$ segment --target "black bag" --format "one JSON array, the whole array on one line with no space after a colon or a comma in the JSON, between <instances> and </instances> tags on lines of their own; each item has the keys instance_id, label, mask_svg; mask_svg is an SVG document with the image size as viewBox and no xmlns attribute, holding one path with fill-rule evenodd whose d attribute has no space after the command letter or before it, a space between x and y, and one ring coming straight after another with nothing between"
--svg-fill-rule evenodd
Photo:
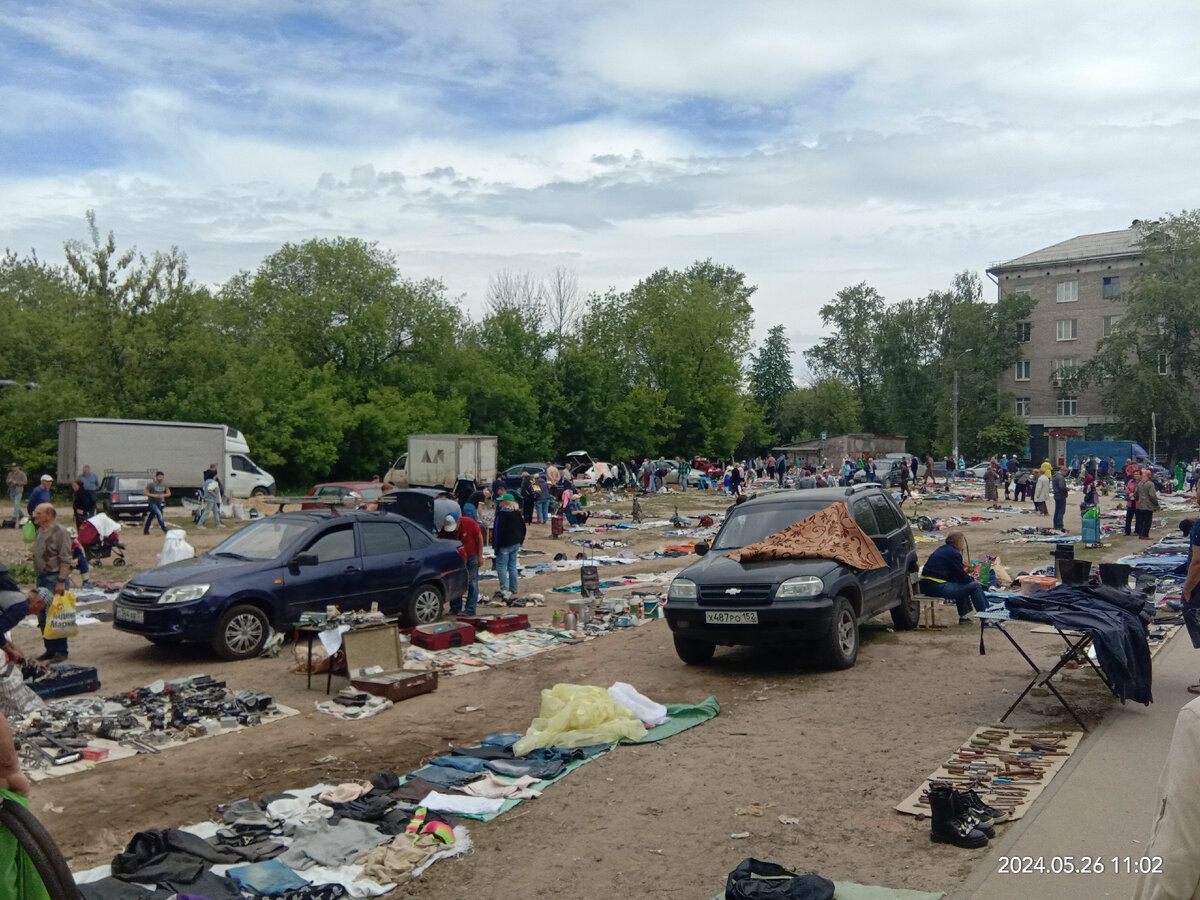
<instances>
[{"instance_id":1,"label":"black bag","mask_svg":"<svg viewBox=\"0 0 1200 900\"><path fill-rule=\"evenodd\" d=\"M814 873L798 875L777 864L746 857L728 876L725 892L726 900L833 900L835 887L833 882Z\"/></svg>"}]
</instances>

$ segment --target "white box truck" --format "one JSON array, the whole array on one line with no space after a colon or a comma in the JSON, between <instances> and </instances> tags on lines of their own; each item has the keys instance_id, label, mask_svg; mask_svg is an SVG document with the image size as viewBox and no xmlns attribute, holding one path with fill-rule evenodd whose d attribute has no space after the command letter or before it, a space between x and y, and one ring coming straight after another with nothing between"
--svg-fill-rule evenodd
<instances>
[{"instance_id":1,"label":"white box truck","mask_svg":"<svg viewBox=\"0 0 1200 900\"><path fill-rule=\"evenodd\" d=\"M93 418L73 418L59 421L57 482L68 486L86 464L101 479L107 473L153 473L162 470L174 493L202 488L202 473L212 464L216 464L227 495L240 498L274 493L275 479L250 459L247 441L238 430L219 424Z\"/></svg>"},{"instance_id":2,"label":"white box truck","mask_svg":"<svg viewBox=\"0 0 1200 900\"><path fill-rule=\"evenodd\" d=\"M483 485L489 484L497 475L497 440L496 436L451 434L408 435L407 452L401 455L384 477L398 488L441 485L452 488L460 477L472 479Z\"/></svg>"}]
</instances>

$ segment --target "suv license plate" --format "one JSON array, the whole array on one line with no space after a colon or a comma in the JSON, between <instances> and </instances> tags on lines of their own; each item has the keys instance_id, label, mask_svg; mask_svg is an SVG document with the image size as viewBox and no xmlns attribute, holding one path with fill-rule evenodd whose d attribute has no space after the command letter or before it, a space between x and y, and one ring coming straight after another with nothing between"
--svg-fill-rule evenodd
<instances>
[{"instance_id":1,"label":"suv license plate","mask_svg":"<svg viewBox=\"0 0 1200 900\"><path fill-rule=\"evenodd\" d=\"M134 609L123 607L116 607L114 614L115 618L124 621L140 624L144 624L144 611L138 609Z\"/></svg>"},{"instance_id":2,"label":"suv license plate","mask_svg":"<svg viewBox=\"0 0 1200 900\"><path fill-rule=\"evenodd\" d=\"M758 625L757 611L705 611L705 624L730 625Z\"/></svg>"}]
</instances>

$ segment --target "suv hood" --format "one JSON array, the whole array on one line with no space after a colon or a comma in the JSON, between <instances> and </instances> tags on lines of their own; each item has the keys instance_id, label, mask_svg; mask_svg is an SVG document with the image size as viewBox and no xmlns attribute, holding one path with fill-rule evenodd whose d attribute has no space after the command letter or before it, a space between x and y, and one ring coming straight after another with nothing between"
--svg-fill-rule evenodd
<instances>
[{"instance_id":1,"label":"suv hood","mask_svg":"<svg viewBox=\"0 0 1200 900\"><path fill-rule=\"evenodd\" d=\"M790 578L807 575L823 577L842 568L842 564L833 560L817 558L804 558L742 563L728 558L724 552L711 552L700 560L687 567L679 576L700 582L744 583L778 583Z\"/></svg>"},{"instance_id":2,"label":"suv hood","mask_svg":"<svg viewBox=\"0 0 1200 900\"><path fill-rule=\"evenodd\" d=\"M221 578L238 573L249 573L267 566L275 566L275 560L242 560L220 557L215 557L204 554L190 559L182 560L139 573L129 583L149 587L164 588Z\"/></svg>"}]
</instances>

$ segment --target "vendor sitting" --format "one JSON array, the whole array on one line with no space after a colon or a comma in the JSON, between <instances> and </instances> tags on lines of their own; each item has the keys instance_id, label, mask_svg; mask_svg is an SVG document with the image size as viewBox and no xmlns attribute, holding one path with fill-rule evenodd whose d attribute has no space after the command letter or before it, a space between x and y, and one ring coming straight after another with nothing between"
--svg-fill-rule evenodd
<instances>
[{"instance_id":1,"label":"vendor sitting","mask_svg":"<svg viewBox=\"0 0 1200 900\"><path fill-rule=\"evenodd\" d=\"M970 623L969 614L973 605L975 611L985 611L988 605L985 598L984 587L967 573L962 555L966 547L966 538L962 532L954 531L947 535L943 546L939 547L927 560L921 572L920 589L924 595L956 601L960 624Z\"/></svg>"}]
</instances>

